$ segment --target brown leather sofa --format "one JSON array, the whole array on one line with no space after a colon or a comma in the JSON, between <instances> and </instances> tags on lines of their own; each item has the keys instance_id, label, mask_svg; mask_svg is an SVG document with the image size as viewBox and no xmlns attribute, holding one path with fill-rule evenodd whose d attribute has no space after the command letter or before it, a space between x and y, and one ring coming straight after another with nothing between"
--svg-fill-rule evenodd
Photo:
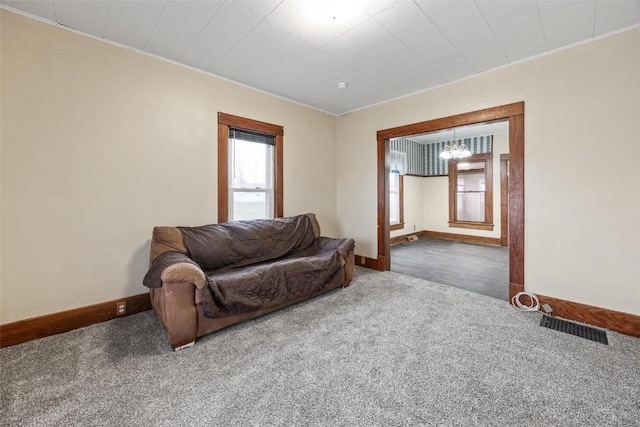
<instances>
[{"instance_id":1,"label":"brown leather sofa","mask_svg":"<svg viewBox=\"0 0 640 427\"><path fill-rule=\"evenodd\" d=\"M319 225L313 213L294 217L266 220L242 221L196 227L154 227L150 250L150 268L143 283L149 287L153 309L163 325L173 348L177 350L194 345L196 338L237 323L257 317L323 293L340 286L345 287L351 283L354 267L354 241L350 239L336 239L321 237Z\"/></svg>"}]
</instances>

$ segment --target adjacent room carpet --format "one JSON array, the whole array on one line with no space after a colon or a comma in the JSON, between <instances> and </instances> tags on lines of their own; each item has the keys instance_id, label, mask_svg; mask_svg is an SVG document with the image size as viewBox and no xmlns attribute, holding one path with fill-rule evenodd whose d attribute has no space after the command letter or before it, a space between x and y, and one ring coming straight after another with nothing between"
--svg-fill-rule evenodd
<instances>
[{"instance_id":1,"label":"adjacent room carpet","mask_svg":"<svg viewBox=\"0 0 640 427\"><path fill-rule=\"evenodd\" d=\"M609 346L539 326L540 314L518 312L504 301L390 272L378 272L357 268L353 285L200 339L193 348L173 353L154 312L146 312L0 350L1 380L0 386L2 426L89 426L98 425L155 426L404 426L427 425L466 426L548 425L577 426L640 426L640 340L608 331Z\"/></svg>"},{"instance_id":2,"label":"adjacent room carpet","mask_svg":"<svg viewBox=\"0 0 640 427\"><path fill-rule=\"evenodd\" d=\"M477 244L422 237L417 241L397 244L391 247L391 271L459 288L504 300L508 300L509 277L509 248L505 247Z\"/></svg>"}]
</instances>

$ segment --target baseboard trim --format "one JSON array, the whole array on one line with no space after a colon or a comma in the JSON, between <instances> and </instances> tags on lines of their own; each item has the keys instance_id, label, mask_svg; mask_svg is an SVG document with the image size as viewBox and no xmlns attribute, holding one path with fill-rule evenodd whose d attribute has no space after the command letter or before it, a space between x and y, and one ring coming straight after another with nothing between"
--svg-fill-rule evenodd
<instances>
[{"instance_id":1,"label":"baseboard trim","mask_svg":"<svg viewBox=\"0 0 640 427\"><path fill-rule=\"evenodd\" d=\"M145 293L83 307L0 325L0 348L11 346L84 327L97 323L146 311L152 309L149 293ZM116 316L116 303L122 301L126 302L127 311L125 315Z\"/></svg>"},{"instance_id":2,"label":"baseboard trim","mask_svg":"<svg viewBox=\"0 0 640 427\"><path fill-rule=\"evenodd\" d=\"M414 235L420 238L420 237L424 237L424 231L415 231L413 232L393 237L390 238L390 245L392 246L401 243L406 242L408 237Z\"/></svg>"},{"instance_id":3,"label":"baseboard trim","mask_svg":"<svg viewBox=\"0 0 640 427\"><path fill-rule=\"evenodd\" d=\"M554 316L577 321L591 325L601 327L623 334L640 338L640 316L599 307L579 303L541 295L537 295L541 304L548 304L552 307Z\"/></svg>"},{"instance_id":4,"label":"baseboard trim","mask_svg":"<svg viewBox=\"0 0 640 427\"><path fill-rule=\"evenodd\" d=\"M371 258L359 255L355 255L355 265L375 270L382 271L384 270L384 260L380 258L376 259Z\"/></svg>"},{"instance_id":5,"label":"baseboard trim","mask_svg":"<svg viewBox=\"0 0 640 427\"><path fill-rule=\"evenodd\" d=\"M623 334L640 338L640 316L608 309L542 295L536 294L541 304L548 304L552 307L554 316L576 321L591 325L600 327ZM511 297L520 292L524 292L524 286L510 283L510 295Z\"/></svg>"},{"instance_id":6,"label":"baseboard trim","mask_svg":"<svg viewBox=\"0 0 640 427\"><path fill-rule=\"evenodd\" d=\"M500 238L496 238L480 236L465 235L463 234L450 233L431 231L426 230L421 233L425 237L447 240L461 241L468 243L484 244L500 246L501 240Z\"/></svg>"}]
</instances>

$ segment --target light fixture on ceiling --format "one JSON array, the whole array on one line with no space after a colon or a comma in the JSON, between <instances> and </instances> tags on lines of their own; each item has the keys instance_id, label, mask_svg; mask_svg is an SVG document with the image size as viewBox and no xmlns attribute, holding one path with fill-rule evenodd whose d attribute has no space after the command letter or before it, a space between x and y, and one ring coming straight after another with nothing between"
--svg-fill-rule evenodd
<instances>
[{"instance_id":1,"label":"light fixture on ceiling","mask_svg":"<svg viewBox=\"0 0 640 427\"><path fill-rule=\"evenodd\" d=\"M347 88L348 84L349 83L343 82L339 82L337 87L339 88L337 89L343 90Z\"/></svg>"},{"instance_id":2,"label":"light fixture on ceiling","mask_svg":"<svg viewBox=\"0 0 640 427\"><path fill-rule=\"evenodd\" d=\"M457 159L465 158L471 156L471 152L468 150L467 146L463 143L458 144L455 135L455 128L453 134L453 142L449 145L445 145L442 149L440 153L440 158L445 160L452 159L456 160Z\"/></svg>"},{"instance_id":3,"label":"light fixture on ceiling","mask_svg":"<svg viewBox=\"0 0 640 427\"><path fill-rule=\"evenodd\" d=\"M352 19L361 9L363 1L361 0L307 0L309 12L314 19L319 22L326 25L334 25L346 22Z\"/></svg>"}]
</instances>

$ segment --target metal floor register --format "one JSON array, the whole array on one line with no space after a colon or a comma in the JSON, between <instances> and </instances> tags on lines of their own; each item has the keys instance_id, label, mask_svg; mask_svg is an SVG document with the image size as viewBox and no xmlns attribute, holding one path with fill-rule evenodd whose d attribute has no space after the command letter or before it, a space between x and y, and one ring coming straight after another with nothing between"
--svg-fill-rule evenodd
<instances>
[{"instance_id":1,"label":"metal floor register","mask_svg":"<svg viewBox=\"0 0 640 427\"><path fill-rule=\"evenodd\" d=\"M575 323L558 318L545 315L544 314L539 325L562 332L568 333L580 337L608 345L608 339L605 331L588 326Z\"/></svg>"}]
</instances>

